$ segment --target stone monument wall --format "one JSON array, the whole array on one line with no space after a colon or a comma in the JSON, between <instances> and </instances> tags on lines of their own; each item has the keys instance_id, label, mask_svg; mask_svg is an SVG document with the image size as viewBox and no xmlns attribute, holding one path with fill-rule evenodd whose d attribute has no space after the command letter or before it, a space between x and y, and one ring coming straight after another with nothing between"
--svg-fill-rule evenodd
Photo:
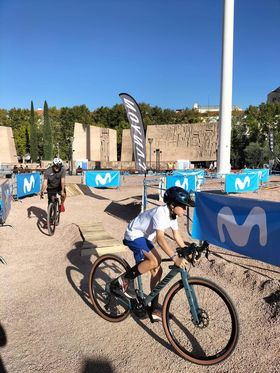
<instances>
[{"instance_id":1,"label":"stone monument wall","mask_svg":"<svg viewBox=\"0 0 280 373\"><path fill-rule=\"evenodd\" d=\"M109 161L116 162L117 160L117 131L113 129L109 129L109 149L108 147L109 153Z\"/></svg>"},{"instance_id":2,"label":"stone monument wall","mask_svg":"<svg viewBox=\"0 0 280 373\"><path fill-rule=\"evenodd\" d=\"M0 126L0 163L2 163L17 164L18 162L16 149L13 135L12 128L10 127Z\"/></svg>"},{"instance_id":3,"label":"stone monument wall","mask_svg":"<svg viewBox=\"0 0 280 373\"><path fill-rule=\"evenodd\" d=\"M150 158L153 163L156 159L155 150L160 148L160 162L173 162L180 159L185 159L193 162L198 161L212 161L216 160L217 139L217 123L194 123L192 124L151 125L147 126L146 139L146 149L147 163L149 166ZM122 154L121 161L132 161L132 146L130 134L128 130L124 130L123 135L122 152L124 148L124 155ZM148 141L148 138L152 139L151 147Z\"/></svg>"},{"instance_id":4,"label":"stone monument wall","mask_svg":"<svg viewBox=\"0 0 280 373\"><path fill-rule=\"evenodd\" d=\"M100 161L100 156L101 144L100 139L101 133L101 129L100 127L90 126L90 155L89 159L93 161Z\"/></svg>"},{"instance_id":5,"label":"stone monument wall","mask_svg":"<svg viewBox=\"0 0 280 373\"><path fill-rule=\"evenodd\" d=\"M130 129L124 129L122 133L122 137L121 154L121 161L124 162L131 162L133 158L133 151L131 137L130 133Z\"/></svg>"},{"instance_id":6,"label":"stone monument wall","mask_svg":"<svg viewBox=\"0 0 280 373\"><path fill-rule=\"evenodd\" d=\"M87 142L88 132L86 126L80 123L75 123L74 127L74 131L73 150L74 150L73 155L73 160L75 161L77 160L88 159L88 146Z\"/></svg>"},{"instance_id":7,"label":"stone monument wall","mask_svg":"<svg viewBox=\"0 0 280 373\"><path fill-rule=\"evenodd\" d=\"M90 161L102 162L117 161L117 135L116 130L105 128L93 126L89 126L88 128L82 124L78 123L75 123L74 134L73 149L74 151L73 156L73 160L78 160L87 159Z\"/></svg>"}]
</instances>

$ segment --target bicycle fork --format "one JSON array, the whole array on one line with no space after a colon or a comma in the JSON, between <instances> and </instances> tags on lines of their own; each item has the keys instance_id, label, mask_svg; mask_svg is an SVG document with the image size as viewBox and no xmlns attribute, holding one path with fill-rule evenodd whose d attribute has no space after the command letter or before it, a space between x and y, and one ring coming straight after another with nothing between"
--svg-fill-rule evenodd
<instances>
[{"instance_id":1,"label":"bicycle fork","mask_svg":"<svg viewBox=\"0 0 280 373\"><path fill-rule=\"evenodd\" d=\"M197 325L200 323L199 310L198 302L196 296L193 286L188 283L189 276L188 272L184 269L180 269L181 275L182 280L186 295L189 303L190 309L194 324Z\"/></svg>"}]
</instances>

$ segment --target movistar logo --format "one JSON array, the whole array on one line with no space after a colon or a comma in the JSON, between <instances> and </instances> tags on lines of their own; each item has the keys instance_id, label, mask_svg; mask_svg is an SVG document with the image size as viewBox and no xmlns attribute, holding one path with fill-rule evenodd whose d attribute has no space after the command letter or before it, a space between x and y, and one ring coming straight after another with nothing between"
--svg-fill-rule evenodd
<instances>
[{"instance_id":1,"label":"movistar logo","mask_svg":"<svg viewBox=\"0 0 280 373\"><path fill-rule=\"evenodd\" d=\"M104 185L108 183L111 183L112 179L111 175L110 173L106 173L104 177L103 178L101 174L97 174L95 178L95 182L97 186L100 185Z\"/></svg>"},{"instance_id":2,"label":"movistar logo","mask_svg":"<svg viewBox=\"0 0 280 373\"><path fill-rule=\"evenodd\" d=\"M243 181L238 177L236 178L235 183L235 189L238 190L236 189L244 190L245 188L250 186L250 178L247 174L247 177L246 175Z\"/></svg>"},{"instance_id":3,"label":"movistar logo","mask_svg":"<svg viewBox=\"0 0 280 373\"><path fill-rule=\"evenodd\" d=\"M245 221L242 225L237 224L233 213L230 207L224 206L219 212L217 216L217 223L218 231L221 242L225 242L224 228L226 228L229 235L231 239L234 244L240 247L246 246L249 240L250 234L254 226L258 226L259 230L259 241L261 246L265 246L267 243L267 229L266 214L264 209L259 207L253 207L249 213Z\"/></svg>"},{"instance_id":4,"label":"movistar logo","mask_svg":"<svg viewBox=\"0 0 280 373\"><path fill-rule=\"evenodd\" d=\"M188 178L184 177L184 178L182 182L182 184L179 179L177 181L176 179L175 186L176 186L180 187L186 190L188 190Z\"/></svg>"},{"instance_id":5,"label":"movistar logo","mask_svg":"<svg viewBox=\"0 0 280 373\"><path fill-rule=\"evenodd\" d=\"M35 179L33 175L31 175L29 181L27 177L24 178L23 187L24 194L25 193L29 192L34 188L35 184Z\"/></svg>"}]
</instances>

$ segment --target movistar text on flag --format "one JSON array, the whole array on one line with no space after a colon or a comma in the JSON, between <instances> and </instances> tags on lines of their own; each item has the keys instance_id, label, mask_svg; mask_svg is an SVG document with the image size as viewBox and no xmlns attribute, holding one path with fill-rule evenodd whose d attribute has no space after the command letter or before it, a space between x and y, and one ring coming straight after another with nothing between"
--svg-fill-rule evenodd
<instances>
[{"instance_id":1,"label":"movistar text on flag","mask_svg":"<svg viewBox=\"0 0 280 373\"><path fill-rule=\"evenodd\" d=\"M192 232L192 237L201 240L205 240L217 246L232 250L241 254L276 265L280 265L280 251L279 247L280 227L280 203L276 202L259 200L254 199L223 196L205 192L196 192L196 207L194 213Z\"/></svg>"},{"instance_id":2,"label":"movistar text on flag","mask_svg":"<svg viewBox=\"0 0 280 373\"><path fill-rule=\"evenodd\" d=\"M139 106L136 102L133 97L126 93L122 93L119 95L122 100L126 110L128 120L130 124L130 131L131 135L134 154L135 163L135 167L137 171L142 172L146 172L146 145L145 134L142 117Z\"/></svg>"}]
</instances>

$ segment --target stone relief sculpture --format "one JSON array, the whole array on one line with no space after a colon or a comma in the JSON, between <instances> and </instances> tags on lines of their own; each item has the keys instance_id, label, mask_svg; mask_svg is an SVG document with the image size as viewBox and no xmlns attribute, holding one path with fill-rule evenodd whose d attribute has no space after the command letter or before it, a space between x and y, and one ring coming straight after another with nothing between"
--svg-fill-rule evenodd
<instances>
[{"instance_id":1,"label":"stone relief sculpture","mask_svg":"<svg viewBox=\"0 0 280 373\"><path fill-rule=\"evenodd\" d=\"M101 133L100 139L101 143L101 147L100 154L101 161L105 161L105 162L109 161L109 129L106 129L102 128Z\"/></svg>"},{"instance_id":2,"label":"stone relief sculpture","mask_svg":"<svg viewBox=\"0 0 280 373\"><path fill-rule=\"evenodd\" d=\"M191 161L212 161L216 160L217 136L217 123L194 123L192 124L153 125L147 126L146 139L150 138L153 139L151 146L151 149L147 140L146 146L148 159L151 152L151 154L154 162L154 153L155 149L160 149L161 153L161 160L166 162L175 161L179 159L187 159ZM129 139L128 132L122 139L127 143ZM126 151L125 155L127 161L128 158L128 148L126 145ZM129 157L132 161L132 150L130 147L129 152L130 152Z\"/></svg>"},{"instance_id":3,"label":"stone relief sculpture","mask_svg":"<svg viewBox=\"0 0 280 373\"><path fill-rule=\"evenodd\" d=\"M106 162L110 162L117 161L117 151L116 130L111 129L107 128L102 128L95 126L91 126L87 127L80 123L76 122L74 128L74 133L73 150L74 148L73 159L76 160L80 160L87 159L91 161Z\"/></svg>"}]
</instances>

